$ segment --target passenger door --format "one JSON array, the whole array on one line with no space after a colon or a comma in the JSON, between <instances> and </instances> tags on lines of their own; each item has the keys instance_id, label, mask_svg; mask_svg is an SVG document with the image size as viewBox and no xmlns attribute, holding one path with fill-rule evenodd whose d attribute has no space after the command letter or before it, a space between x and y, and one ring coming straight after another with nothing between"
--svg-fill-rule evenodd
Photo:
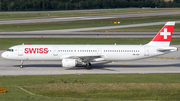
<instances>
[{"instance_id":1,"label":"passenger door","mask_svg":"<svg viewBox=\"0 0 180 101\"><path fill-rule=\"evenodd\" d=\"M150 47L146 46L144 48L144 56L149 56L149 48Z\"/></svg>"},{"instance_id":2,"label":"passenger door","mask_svg":"<svg viewBox=\"0 0 180 101\"><path fill-rule=\"evenodd\" d=\"M18 47L18 56L23 56L23 47Z\"/></svg>"}]
</instances>

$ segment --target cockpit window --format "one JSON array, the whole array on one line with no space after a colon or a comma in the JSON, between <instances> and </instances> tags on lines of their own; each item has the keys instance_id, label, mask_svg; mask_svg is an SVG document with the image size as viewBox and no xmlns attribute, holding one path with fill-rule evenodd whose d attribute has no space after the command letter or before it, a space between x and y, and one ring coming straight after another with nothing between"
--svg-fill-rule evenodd
<instances>
[{"instance_id":1,"label":"cockpit window","mask_svg":"<svg viewBox=\"0 0 180 101\"><path fill-rule=\"evenodd\" d=\"M6 51L13 52L13 49L9 49Z\"/></svg>"}]
</instances>

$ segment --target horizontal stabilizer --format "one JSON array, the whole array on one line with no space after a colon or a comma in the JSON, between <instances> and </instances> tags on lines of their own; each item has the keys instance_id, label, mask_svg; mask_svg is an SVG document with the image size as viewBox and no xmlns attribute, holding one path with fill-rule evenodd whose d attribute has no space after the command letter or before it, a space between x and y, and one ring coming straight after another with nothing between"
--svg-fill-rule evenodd
<instances>
[{"instance_id":1,"label":"horizontal stabilizer","mask_svg":"<svg viewBox=\"0 0 180 101\"><path fill-rule=\"evenodd\" d=\"M174 47L166 47L168 48L164 48L156 49L160 52L173 52L178 50L178 48Z\"/></svg>"}]
</instances>

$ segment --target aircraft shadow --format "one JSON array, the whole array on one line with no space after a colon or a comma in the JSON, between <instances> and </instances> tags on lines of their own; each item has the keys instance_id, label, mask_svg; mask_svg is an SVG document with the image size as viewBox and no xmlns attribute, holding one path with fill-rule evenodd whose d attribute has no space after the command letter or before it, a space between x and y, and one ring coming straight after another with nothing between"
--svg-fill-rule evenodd
<instances>
[{"instance_id":1,"label":"aircraft shadow","mask_svg":"<svg viewBox=\"0 0 180 101\"><path fill-rule=\"evenodd\" d=\"M24 63L23 68L32 67L49 67L47 68L54 67L62 67L62 65L60 64L25 64ZM13 65L13 67L20 67L20 65Z\"/></svg>"},{"instance_id":2,"label":"aircraft shadow","mask_svg":"<svg viewBox=\"0 0 180 101\"><path fill-rule=\"evenodd\" d=\"M109 69L112 68L120 68L118 69L123 68L157 68L172 67L180 67L180 63L178 64L174 64L160 65L124 65L118 64L120 65L114 64L110 64L106 65L102 64L92 64L93 69L98 69L105 70L116 71L114 70ZM68 68L65 70L73 70L82 69L80 68L79 67L86 67L84 66L78 66L78 67L72 68ZM81 68L84 69L86 68Z\"/></svg>"}]
</instances>

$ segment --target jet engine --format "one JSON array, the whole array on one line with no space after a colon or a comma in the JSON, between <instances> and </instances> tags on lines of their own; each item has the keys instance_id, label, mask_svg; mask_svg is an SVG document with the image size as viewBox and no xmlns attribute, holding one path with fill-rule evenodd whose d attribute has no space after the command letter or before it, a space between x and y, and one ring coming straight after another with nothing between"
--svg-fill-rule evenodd
<instances>
[{"instance_id":1,"label":"jet engine","mask_svg":"<svg viewBox=\"0 0 180 101\"><path fill-rule=\"evenodd\" d=\"M62 59L62 67L74 67L78 64L77 63L76 59Z\"/></svg>"}]
</instances>

